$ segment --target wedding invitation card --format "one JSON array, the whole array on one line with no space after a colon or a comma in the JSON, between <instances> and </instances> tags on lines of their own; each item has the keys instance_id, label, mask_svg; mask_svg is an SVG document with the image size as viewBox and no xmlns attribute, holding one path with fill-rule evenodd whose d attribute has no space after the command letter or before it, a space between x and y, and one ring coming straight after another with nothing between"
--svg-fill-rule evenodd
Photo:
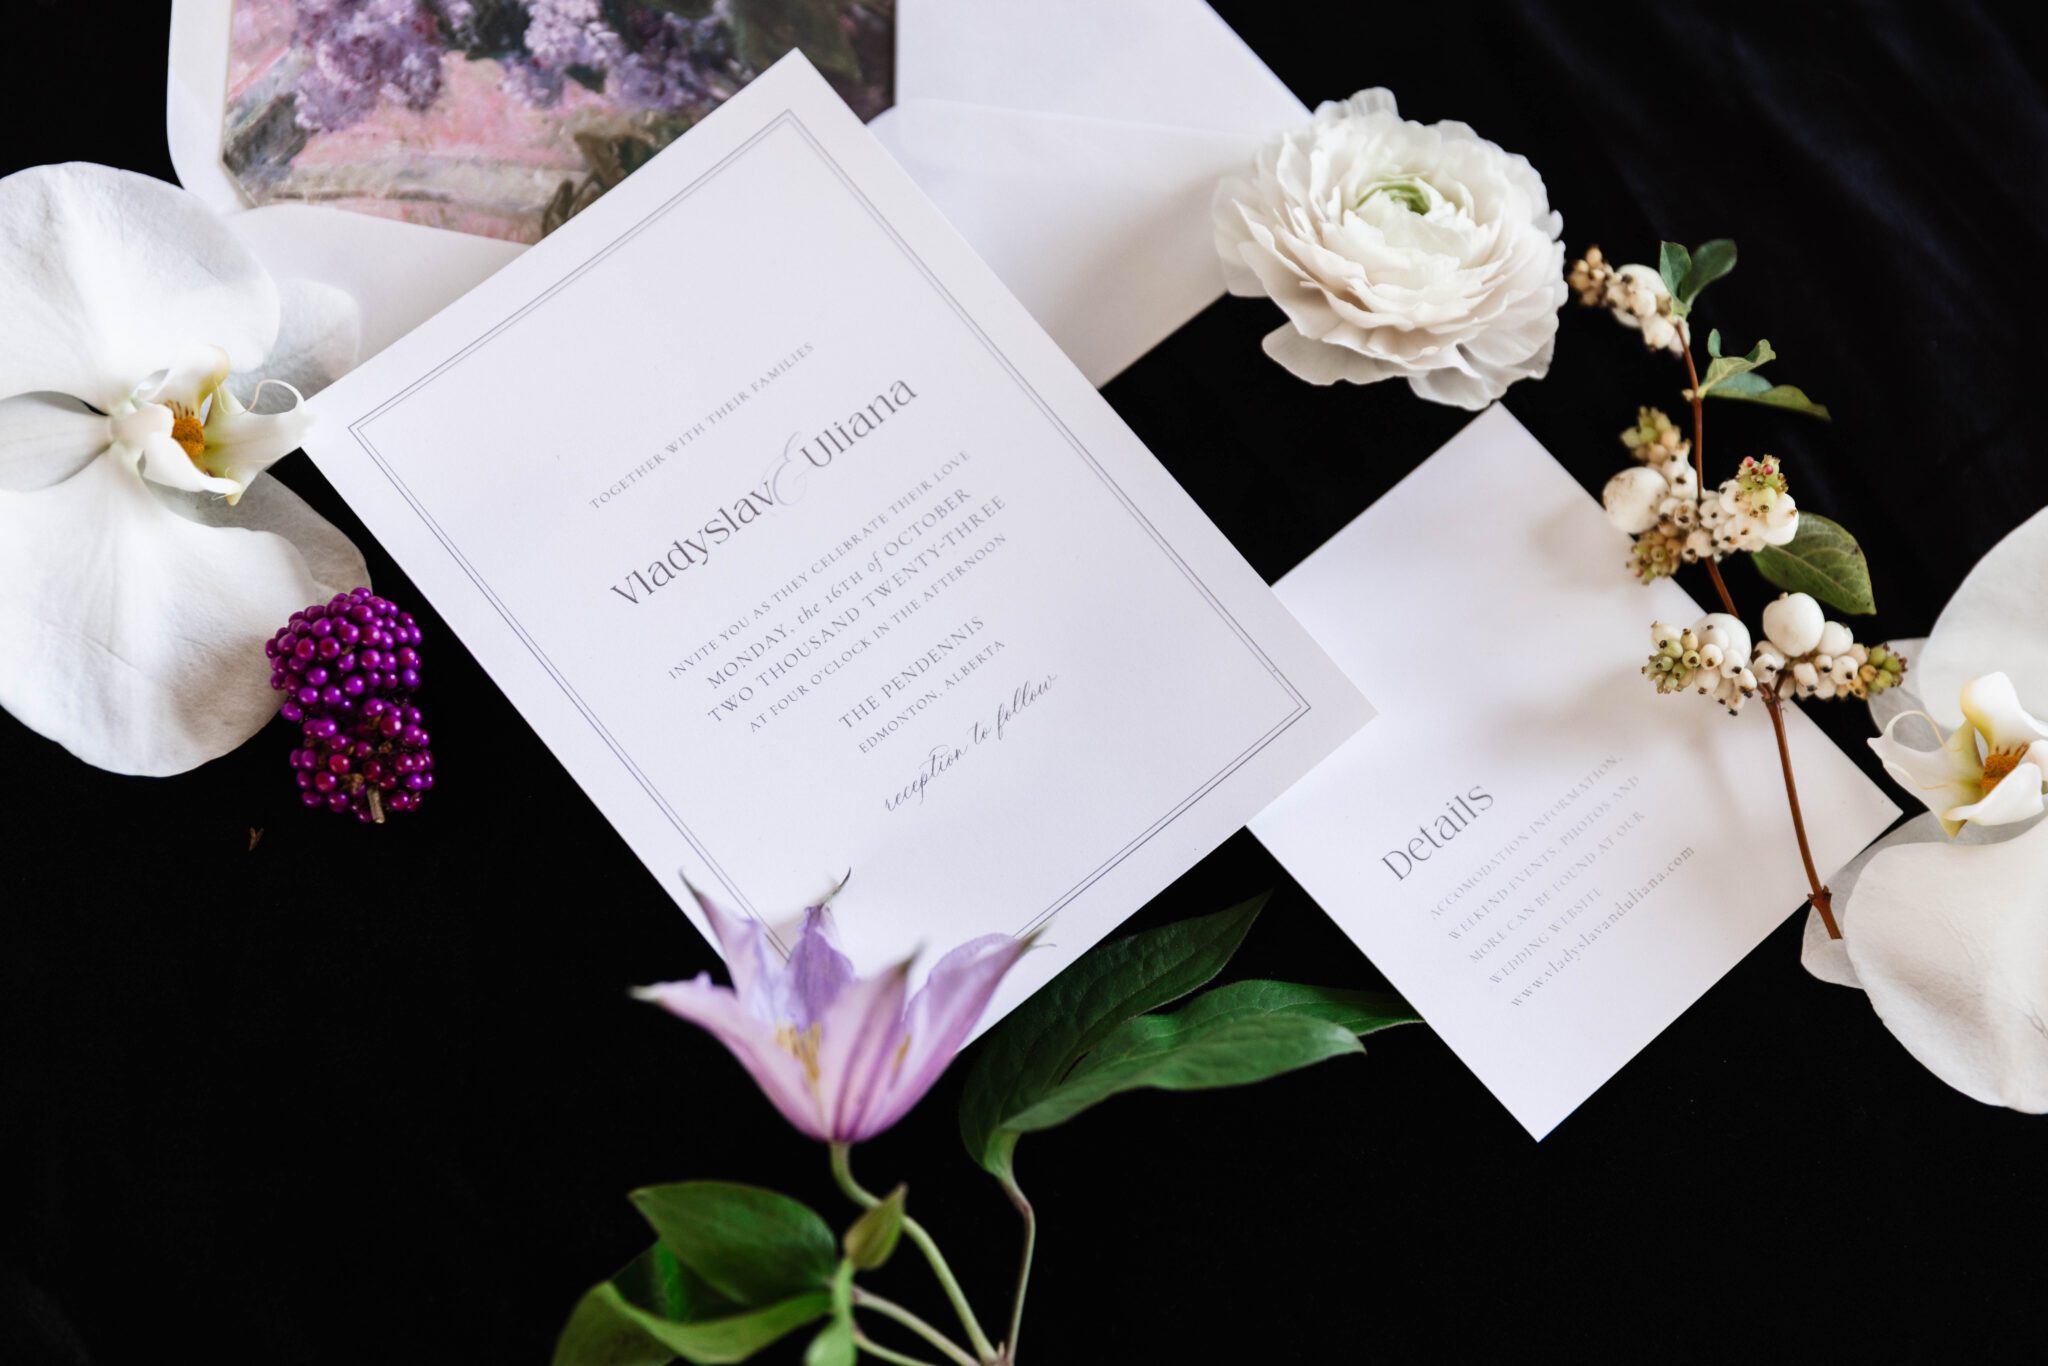
<instances>
[{"instance_id":1,"label":"wedding invitation card","mask_svg":"<svg viewBox=\"0 0 2048 1366\"><path fill-rule=\"evenodd\" d=\"M1599 506L1502 407L1495 406L1275 586L1284 601L1384 711L1381 722L1363 731L1253 822L1255 833L1530 1132L1540 1139L1711 986L1799 904L1807 888L1789 822L1774 739L1760 706L1735 718L1693 693L1659 697L1638 671L1655 620L1689 627L1701 610L1669 579L1641 588L1623 572L1628 539L1610 526ZM1897 807L1794 707L1785 715L1807 827L1822 872L1839 868L1897 817Z\"/></svg>"},{"instance_id":2,"label":"wedding invitation card","mask_svg":"<svg viewBox=\"0 0 2048 1366\"><path fill-rule=\"evenodd\" d=\"M688 914L699 917L678 874L778 932L851 869L834 911L849 952L863 968L993 931L1046 934L1004 985L992 1021L1209 851L1365 723L1371 711L1356 689L801 57L792 55L527 254L317 398L310 454Z\"/></svg>"}]
</instances>

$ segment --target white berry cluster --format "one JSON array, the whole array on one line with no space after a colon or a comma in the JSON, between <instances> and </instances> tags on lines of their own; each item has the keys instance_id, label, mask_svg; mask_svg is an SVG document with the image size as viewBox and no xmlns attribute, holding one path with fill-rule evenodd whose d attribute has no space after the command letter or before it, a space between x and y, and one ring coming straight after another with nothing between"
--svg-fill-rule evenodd
<instances>
[{"instance_id":1,"label":"white berry cluster","mask_svg":"<svg viewBox=\"0 0 2048 1366\"><path fill-rule=\"evenodd\" d=\"M1644 583L1672 575L1680 565L1786 544L1798 533L1798 512L1776 457L1746 458L1735 476L1702 497L1690 455L1692 447L1662 410L1641 408L1636 426L1622 433L1622 441L1639 463L1616 474L1603 489L1602 501L1610 521L1635 538L1627 564L1632 574Z\"/></svg>"},{"instance_id":2,"label":"white berry cluster","mask_svg":"<svg viewBox=\"0 0 2048 1366\"><path fill-rule=\"evenodd\" d=\"M1567 282L1584 305L1604 307L1622 324L1640 331L1646 348L1681 353L1686 337L1684 320L1675 313L1672 297L1655 267L1642 264L1610 265L1596 245L1568 271Z\"/></svg>"},{"instance_id":3,"label":"white berry cluster","mask_svg":"<svg viewBox=\"0 0 2048 1366\"><path fill-rule=\"evenodd\" d=\"M1743 702L1756 692L1760 682L1750 666L1752 645L1749 629L1737 618L1724 613L1709 613L1686 631L1664 623L1653 623L1651 630L1653 650L1642 670L1661 694L1691 689L1712 698L1732 714L1739 711Z\"/></svg>"},{"instance_id":4,"label":"white berry cluster","mask_svg":"<svg viewBox=\"0 0 2048 1366\"><path fill-rule=\"evenodd\" d=\"M1765 640L1754 649L1751 665L1760 686L1773 690L1780 698L1866 698L1896 685L1903 675L1907 661L1885 645L1867 646L1855 641L1849 626L1826 618L1819 603L1807 593L1785 593L1763 610L1762 618Z\"/></svg>"},{"instance_id":5,"label":"white berry cluster","mask_svg":"<svg viewBox=\"0 0 2048 1366\"><path fill-rule=\"evenodd\" d=\"M1702 500L1701 518L1712 539L1717 559L1738 551L1754 553L1769 546L1785 545L1797 536L1798 511L1786 485L1779 460L1768 455L1761 460L1745 457L1735 477L1723 482L1714 495Z\"/></svg>"}]
</instances>

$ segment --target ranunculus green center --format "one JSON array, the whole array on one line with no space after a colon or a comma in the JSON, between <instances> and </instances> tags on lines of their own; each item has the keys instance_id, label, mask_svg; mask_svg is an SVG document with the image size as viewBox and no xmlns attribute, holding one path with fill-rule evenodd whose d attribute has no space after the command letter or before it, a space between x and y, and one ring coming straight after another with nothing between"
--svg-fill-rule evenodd
<instances>
[{"instance_id":1,"label":"ranunculus green center","mask_svg":"<svg viewBox=\"0 0 2048 1366\"><path fill-rule=\"evenodd\" d=\"M1376 196L1383 196L1418 215L1427 214L1435 202L1442 197L1429 186L1414 177L1376 182L1365 187L1355 207L1361 209Z\"/></svg>"}]
</instances>

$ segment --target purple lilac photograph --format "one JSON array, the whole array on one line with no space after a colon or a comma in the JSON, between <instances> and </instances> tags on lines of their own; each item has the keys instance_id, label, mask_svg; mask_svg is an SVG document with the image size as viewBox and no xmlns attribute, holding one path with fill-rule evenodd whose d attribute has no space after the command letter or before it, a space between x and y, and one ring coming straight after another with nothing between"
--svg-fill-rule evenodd
<instances>
[{"instance_id":1,"label":"purple lilac photograph","mask_svg":"<svg viewBox=\"0 0 2048 1366\"><path fill-rule=\"evenodd\" d=\"M792 48L800 48L864 120L893 102L894 0L237 0L233 14L223 160L251 204L316 203L517 242L533 243L601 195Z\"/></svg>"}]
</instances>

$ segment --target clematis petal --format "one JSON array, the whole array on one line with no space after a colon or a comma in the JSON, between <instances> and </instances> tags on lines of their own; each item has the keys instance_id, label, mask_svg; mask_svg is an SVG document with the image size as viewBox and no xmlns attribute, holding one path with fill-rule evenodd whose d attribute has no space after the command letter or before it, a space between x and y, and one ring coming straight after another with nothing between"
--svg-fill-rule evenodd
<instances>
[{"instance_id":1,"label":"clematis petal","mask_svg":"<svg viewBox=\"0 0 2048 1366\"><path fill-rule=\"evenodd\" d=\"M1036 940L995 933L967 942L941 958L905 1010L908 1047L899 1065L892 1071L880 1108L868 1117L868 1125L876 1133L893 1125L929 1091L971 1034L1004 976Z\"/></svg>"},{"instance_id":2,"label":"clematis petal","mask_svg":"<svg viewBox=\"0 0 2048 1366\"><path fill-rule=\"evenodd\" d=\"M822 906L807 908L802 931L789 959L788 968L792 991L788 1019L795 1028L803 1030L825 1019L832 1005L856 978L852 962L831 943L828 911Z\"/></svg>"},{"instance_id":3,"label":"clematis petal","mask_svg":"<svg viewBox=\"0 0 2048 1366\"><path fill-rule=\"evenodd\" d=\"M201 526L169 510L111 450L65 482L32 493L0 492L0 640L0 707L88 762L116 772L159 775L184 771L239 746L277 711L260 646L292 611L354 585L319 580L293 545L275 534Z\"/></svg>"},{"instance_id":4,"label":"clematis petal","mask_svg":"<svg viewBox=\"0 0 2048 1366\"><path fill-rule=\"evenodd\" d=\"M821 1102L834 1141L858 1142L879 1131L869 1118L878 1112L892 1068L900 1062L905 1041L903 1013L910 962L906 960L871 977L856 978L841 992L819 1024L818 1064L823 1086Z\"/></svg>"},{"instance_id":5,"label":"clematis petal","mask_svg":"<svg viewBox=\"0 0 2048 1366\"><path fill-rule=\"evenodd\" d=\"M2004 672L1992 672L1970 680L1961 689L1959 704L1964 717L1984 738L1989 749L1995 751L2014 750L2048 738L2048 730L2022 707L2011 679Z\"/></svg>"},{"instance_id":6,"label":"clematis petal","mask_svg":"<svg viewBox=\"0 0 2048 1366\"><path fill-rule=\"evenodd\" d=\"M266 391L274 387L290 396L291 407L275 413L257 413L244 406L224 384L215 394L205 424L205 466L211 473L235 486L226 499L234 505L246 490L269 466L298 448L313 420L298 389L283 381L265 380L258 384L253 400L260 404Z\"/></svg>"},{"instance_id":7,"label":"clematis petal","mask_svg":"<svg viewBox=\"0 0 2048 1366\"><path fill-rule=\"evenodd\" d=\"M772 1027L790 1021L788 966L773 949L759 920L730 914L685 878L685 883L709 921L740 1001L757 1020Z\"/></svg>"},{"instance_id":8,"label":"clematis petal","mask_svg":"<svg viewBox=\"0 0 2048 1366\"><path fill-rule=\"evenodd\" d=\"M33 393L0 400L0 489L24 492L44 488L68 478L108 447L112 439L107 417L88 408L83 402L60 394Z\"/></svg>"},{"instance_id":9,"label":"clematis petal","mask_svg":"<svg viewBox=\"0 0 2048 1366\"><path fill-rule=\"evenodd\" d=\"M1945 606L1912 668L1915 686L1941 724L1954 726L1962 717L1956 700L1968 681L1996 670L2006 670L2018 685L2020 704L2037 715L2048 714L2048 633L2035 628L2043 601L2048 598L2048 509L2035 514L1991 549L1975 566Z\"/></svg>"},{"instance_id":10,"label":"clematis petal","mask_svg":"<svg viewBox=\"0 0 2048 1366\"><path fill-rule=\"evenodd\" d=\"M1850 960L1878 1015L1913 1056L1943 1081L1975 1099L2032 1113L2048 1112L2048 822L2007 841L1979 846L1920 842L1883 850L1872 859L1853 888L1844 929Z\"/></svg>"},{"instance_id":11,"label":"clematis petal","mask_svg":"<svg viewBox=\"0 0 2048 1366\"><path fill-rule=\"evenodd\" d=\"M779 1042L774 1027L758 1019L733 990L714 985L706 973L690 981L665 983L634 989L634 997L659 1005L678 1017L704 1028L728 1048L780 1113L798 1130L818 1140L829 1140L814 1081L801 1060Z\"/></svg>"},{"instance_id":12,"label":"clematis petal","mask_svg":"<svg viewBox=\"0 0 2048 1366\"><path fill-rule=\"evenodd\" d=\"M1951 732L1938 749L1916 749L1901 742L1896 733L1910 721L1918 720L1937 736L1941 734L1928 714L1915 712L1894 717L1883 734L1867 741L1890 775L1943 819L1944 826L1952 837L1963 821L1942 814L1950 809L1976 802L1982 795L1983 770L1974 732L1967 724Z\"/></svg>"},{"instance_id":13,"label":"clematis petal","mask_svg":"<svg viewBox=\"0 0 2048 1366\"><path fill-rule=\"evenodd\" d=\"M183 345L197 338L223 348L238 366L254 366L271 348L279 328L277 287L254 255L202 200L176 187L143 175L82 163L27 169L0 180L0 318L0 396L44 391L69 394L110 412L139 379L174 363Z\"/></svg>"}]
</instances>

